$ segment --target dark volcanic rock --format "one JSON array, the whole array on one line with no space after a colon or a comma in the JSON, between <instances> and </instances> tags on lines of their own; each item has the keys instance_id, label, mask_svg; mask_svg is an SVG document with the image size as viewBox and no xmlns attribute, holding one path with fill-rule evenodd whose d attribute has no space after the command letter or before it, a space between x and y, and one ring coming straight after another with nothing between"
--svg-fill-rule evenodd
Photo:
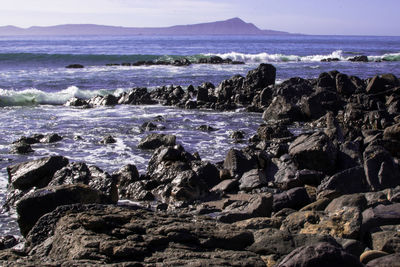
<instances>
[{"instance_id":1,"label":"dark volcanic rock","mask_svg":"<svg viewBox=\"0 0 400 267\"><path fill-rule=\"evenodd\" d=\"M271 103L268 107L264 112L262 116L263 120L267 121L272 120L284 120L297 121L301 121L303 120L303 116L299 107L298 106L293 104L288 101L283 97L279 95L275 97L274 97Z\"/></svg>"},{"instance_id":2,"label":"dark volcanic rock","mask_svg":"<svg viewBox=\"0 0 400 267\"><path fill-rule=\"evenodd\" d=\"M109 94L105 96L96 96L88 100L88 104L94 106L112 106L118 104L118 98L113 95Z\"/></svg>"},{"instance_id":3,"label":"dark volcanic rock","mask_svg":"<svg viewBox=\"0 0 400 267\"><path fill-rule=\"evenodd\" d=\"M309 197L306 189L302 187L298 187L286 191L279 194L275 194L273 200L273 211L277 212L278 211L284 209L284 208L299 209L305 206L310 203L310 199Z\"/></svg>"},{"instance_id":4,"label":"dark volcanic rock","mask_svg":"<svg viewBox=\"0 0 400 267\"><path fill-rule=\"evenodd\" d=\"M376 76L372 78L368 84L366 90L367 93L371 94L375 94L381 92L385 90L385 84L383 80L378 76Z\"/></svg>"},{"instance_id":5,"label":"dark volcanic rock","mask_svg":"<svg viewBox=\"0 0 400 267\"><path fill-rule=\"evenodd\" d=\"M16 142L18 143L14 143L10 151L10 153L19 154L26 154L34 152L34 151L31 146L31 145L24 142Z\"/></svg>"},{"instance_id":6,"label":"dark volcanic rock","mask_svg":"<svg viewBox=\"0 0 400 267\"><path fill-rule=\"evenodd\" d=\"M334 191L340 194L350 194L364 192L368 191L369 188L366 179L365 175L364 168L360 166L351 168L338 173L322 181L319 187L318 186L318 191L329 190Z\"/></svg>"},{"instance_id":7,"label":"dark volcanic rock","mask_svg":"<svg viewBox=\"0 0 400 267\"><path fill-rule=\"evenodd\" d=\"M233 203L225 208L222 213L217 216L217 219L222 222L229 223L240 221L255 217L268 217L271 215L272 207L272 195L257 195L251 196L248 200L238 201L233 202Z\"/></svg>"},{"instance_id":8,"label":"dark volcanic rock","mask_svg":"<svg viewBox=\"0 0 400 267\"><path fill-rule=\"evenodd\" d=\"M379 205L374 208L370 208L366 210L362 213L363 217L363 223L362 227L365 231L379 226L388 225L400 224L400 202L395 204L387 205L388 206Z\"/></svg>"},{"instance_id":9,"label":"dark volcanic rock","mask_svg":"<svg viewBox=\"0 0 400 267\"><path fill-rule=\"evenodd\" d=\"M139 148L144 149L155 149L162 146L174 146L176 143L176 138L174 135L170 135L153 133L149 135L142 139L138 145Z\"/></svg>"},{"instance_id":10,"label":"dark volcanic rock","mask_svg":"<svg viewBox=\"0 0 400 267\"><path fill-rule=\"evenodd\" d=\"M118 193L116 185L116 181L106 172L95 166L88 166L84 163L73 162L69 164L55 173L51 181L47 186L55 186L71 184L84 184L95 190L98 190L108 198L110 202L114 203L118 201Z\"/></svg>"},{"instance_id":11,"label":"dark volcanic rock","mask_svg":"<svg viewBox=\"0 0 400 267\"><path fill-rule=\"evenodd\" d=\"M2 250L14 247L16 244L17 246L18 241L15 237L11 235L6 235L8 236L0 236L0 250Z\"/></svg>"},{"instance_id":12,"label":"dark volcanic rock","mask_svg":"<svg viewBox=\"0 0 400 267\"><path fill-rule=\"evenodd\" d=\"M304 135L300 136L290 145L289 149L289 153L293 158L297 164L299 168L304 169L308 169L326 172L330 172L335 169L336 159L337 153L337 149L330 139L325 134L320 132L317 132L311 135Z\"/></svg>"},{"instance_id":13,"label":"dark volcanic rock","mask_svg":"<svg viewBox=\"0 0 400 267\"><path fill-rule=\"evenodd\" d=\"M260 187L267 184L267 180L265 174L262 170L254 169L243 174L239 182L240 184L239 189L242 190L247 191L251 191L256 188Z\"/></svg>"},{"instance_id":14,"label":"dark volcanic rock","mask_svg":"<svg viewBox=\"0 0 400 267\"><path fill-rule=\"evenodd\" d=\"M72 68L76 69L80 68L84 68L84 66L80 64L69 64L71 65L67 65L66 68Z\"/></svg>"},{"instance_id":15,"label":"dark volcanic rock","mask_svg":"<svg viewBox=\"0 0 400 267\"><path fill-rule=\"evenodd\" d=\"M45 187L51 180L55 172L68 164L68 159L60 156L54 156L40 159L26 162L14 165L7 167L7 170L9 178L9 182L14 188L19 189L25 190L34 187Z\"/></svg>"},{"instance_id":16,"label":"dark volcanic rock","mask_svg":"<svg viewBox=\"0 0 400 267\"><path fill-rule=\"evenodd\" d=\"M358 62L367 62L369 61L367 56L363 55L359 56L356 56L348 59L349 61Z\"/></svg>"},{"instance_id":17,"label":"dark volcanic rock","mask_svg":"<svg viewBox=\"0 0 400 267\"><path fill-rule=\"evenodd\" d=\"M338 74L336 77L336 84L337 92L344 95L350 95L354 93L356 89L356 87L352 82L348 76L344 74Z\"/></svg>"},{"instance_id":18,"label":"dark volcanic rock","mask_svg":"<svg viewBox=\"0 0 400 267\"><path fill-rule=\"evenodd\" d=\"M151 104L155 104L158 102L152 99L150 94L147 90L146 88L135 88L127 92L125 92L121 94L118 100L119 105L120 104L141 105Z\"/></svg>"},{"instance_id":19,"label":"dark volcanic rock","mask_svg":"<svg viewBox=\"0 0 400 267\"><path fill-rule=\"evenodd\" d=\"M249 71L244 80L244 82L243 86L249 90L260 89L262 89L270 85L274 85L275 84L276 72L276 68L270 64L260 64L259 67L253 70Z\"/></svg>"},{"instance_id":20,"label":"dark volcanic rock","mask_svg":"<svg viewBox=\"0 0 400 267\"><path fill-rule=\"evenodd\" d=\"M278 267L306 266L309 267L314 266L335 267L339 266L348 267L364 266L360 263L359 259L347 252L339 245L335 245L331 243L322 242L311 245L300 247L294 250L281 261L277 266Z\"/></svg>"},{"instance_id":21,"label":"dark volcanic rock","mask_svg":"<svg viewBox=\"0 0 400 267\"><path fill-rule=\"evenodd\" d=\"M241 176L243 173L255 168L257 168L257 160L250 155L247 154L242 151L234 149L230 149L228 152L224 162L224 168L230 171L231 172L231 176L235 176L236 175Z\"/></svg>"},{"instance_id":22,"label":"dark volcanic rock","mask_svg":"<svg viewBox=\"0 0 400 267\"><path fill-rule=\"evenodd\" d=\"M110 144L118 142L115 140L113 136L109 135L105 136L101 141L100 139L100 144Z\"/></svg>"},{"instance_id":23,"label":"dark volcanic rock","mask_svg":"<svg viewBox=\"0 0 400 267\"><path fill-rule=\"evenodd\" d=\"M396 254L392 254L374 259L368 262L367 267L396 267L400 266L400 253L394 253Z\"/></svg>"},{"instance_id":24,"label":"dark volcanic rock","mask_svg":"<svg viewBox=\"0 0 400 267\"><path fill-rule=\"evenodd\" d=\"M22 235L26 236L30 230L41 216L53 210L59 206L77 203L87 204L92 203L110 203L109 198L99 191L92 189L88 186L81 184L75 184L73 185L64 185L52 187L48 187L34 191L24 196L17 204L18 222Z\"/></svg>"},{"instance_id":25,"label":"dark volcanic rock","mask_svg":"<svg viewBox=\"0 0 400 267\"><path fill-rule=\"evenodd\" d=\"M65 103L65 106L81 107L85 107L86 108L90 106L86 100L80 98L74 97L70 99Z\"/></svg>"},{"instance_id":26,"label":"dark volcanic rock","mask_svg":"<svg viewBox=\"0 0 400 267\"><path fill-rule=\"evenodd\" d=\"M266 266L260 256L244 249L254 242L253 234L249 231L241 229L233 225L219 224L214 220L204 217L195 217L185 214L170 214L159 212L152 212L138 208L130 209L112 206L98 205L71 205L57 208L55 211L42 217L29 234L27 245L28 256L19 256L23 264L39 265L44 262L51 262L58 265L81 265L85 263L98 266L107 264L124 265L147 265L151 266L159 264L170 266L186 266L190 265L201 266Z\"/></svg>"}]
</instances>

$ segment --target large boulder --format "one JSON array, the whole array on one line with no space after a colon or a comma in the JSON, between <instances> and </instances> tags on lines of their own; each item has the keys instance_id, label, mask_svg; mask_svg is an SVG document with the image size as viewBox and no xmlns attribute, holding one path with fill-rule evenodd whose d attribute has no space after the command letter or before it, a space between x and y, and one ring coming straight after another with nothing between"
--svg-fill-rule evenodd
<instances>
[{"instance_id":1,"label":"large boulder","mask_svg":"<svg viewBox=\"0 0 400 267\"><path fill-rule=\"evenodd\" d=\"M149 135L142 139L138 145L139 148L144 149L155 149L162 146L174 146L176 143L176 137L177 136L162 134L153 133Z\"/></svg>"},{"instance_id":2,"label":"large boulder","mask_svg":"<svg viewBox=\"0 0 400 267\"><path fill-rule=\"evenodd\" d=\"M344 74L338 74L336 77L336 84L337 92L340 94L347 95L351 95L355 92L356 88L356 87L352 82L348 76Z\"/></svg>"},{"instance_id":3,"label":"large boulder","mask_svg":"<svg viewBox=\"0 0 400 267\"><path fill-rule=\"evenodd\" d=\"M55 172L59 170L68 164L68 159L61 156L53 156L49 157L43 158L36 160L21 163L7 167L8 176L9 183L16 189L26 190L35 187L41 188L46 186L51 180Z\"/></svg>"},{"instance_id":4,"label":"large boulder","mask_svg":"<svg viewBox=\"0 0 400 267\"><path fill-rule=\"evenodd\" d=\"M298 187L286 191L279 194L275 194L273 200L273 211L277 212L278 211L284 209L284 208L299 209L305 206L310 203L310 199L306 189L303 187Z\"/></svg>"},{"instance_id":5,"label":"large boulder","mask_svg":"<svg viewBox=\"0 0 400 267\"><path fill-rule=\"evenodd\" d=\"M239 181L240 185L239 188L241 190L248 191L252 191L252 190L260 187L267 184L267 180L265 174L262 170L254 169L243 174L240 180Z\"/></svg>"},{"instance_id":6,"label":"large boulder","mask_svg":"<svg viewBox=\"0 0 400 267\"><path fill-rule=\"evenodd\" d=\"M256 217L268 217L271 215L272 205L272 195L268 194L264 194L262 195L252 195L249 199L245 200L241 200L233 202L233 203L225 208L222 213L217 216L218 220L225 223L231 223Z\"/></svg>"},{"instance_id":7,"label":"large boulder","mask_svg":"<svg viewBox=\"0 0 400 267\"><path fill-rule=\"evenodd\" d=\"M269 64L264 64L264 63L259 65L259 67L253 70L249 71L244 80L244 82L243 87L247 90L263 89L264 88L270 85L274 85L275 83L276 73L276 69L273 65Z\"/></svg>"},{"instance_id":8,"label":"large boulder","mask_svg":"<svg viewBox=\"0 0 400 267\"><path fill-rule=\"evenodd\" d=\"M96 203L115 203L110 201L108 197L99 191L93 189L86 185L80 184L75 184L71 185L66 185L47 187L26 194L17 204L18 222L22 235L26 236L30 230L41 216L52 211L59 206L79 203L83 204Z\"/></svg>"},{"instance_id":9,"label":"large boulder","mask_svg":"<svg viewBox=\"0 0 400 267\"><path fill-rule=\"evenodd\" d=\"M365 150L363 154L364 160L364 167L366 178L370 188L374 191L378 191L387 188L395 187L400 184L400 171L398 165L393 158L389 152L384 148L380 146L374 145L369 145Z\"/></svg>"},{"instance_id":10,"label":"large boulder","mask_svg":"<svg viewBox=\"0 0 400 267\"><path fill-rule=\"evenodd\" d=\"M280 95L277 96L273 98L271 103L264 112L262 116L262 117L264 121L275 120L303 121L303 116L300 109L297 105L293 104L282 96Z\"/></svg>"},{"instance_id":11,"label":"large boulder","mask_svg":"<svg viewBox=\"0 0 400 267\"><path fill-rule=\"evenodd\" d=\"M73 184L78 184L78 183L87 185L91 188L99 191L109 198L109 201L115 203L118 201L118 193L115 179L110 175L99 168L95 166L88 166L84 163L74 162L69 164L55 173L51 181L47 186L55 186Z\"/></svg>"},{"instance_id":12,"label":"large boulder","mask_svg":"<svg viewBox=\"0 0 400 267\"><path fill-rule=\"evenodd\" d=\"M232 149L230 149L227 154L224 163L224 168L230 171L232 177L233 176L238 175L239 177L244 173L252 169L257 168L257 160L250 155L240 150Z\"/></svg>"},{"instance_id":13,"label":"large boulder","mask_svg":"<svg viewBox=\"0 0 400 267\"><path fill-rule=\"evenodd\" d=\"M340 245L326 242L322 242L314 244L300 247L294 250L289 254L281 261L279 263L276 267L290 267L299 266L310 267L315 266L334 267L338 266L349 267L362 267L363 265L359 260L359 259L344 250Z\"/></svg>"},{"instance_id":14,"label":"large boulder","mask_svg":"<svg viewBox=\"0 0 400 267\"><path fill-rule=\"evenodd\" d=\"M368 231L370 229L381 226L388 225L400 224L400 203L396 203L389 205L379 205L373 208L366 209L362 214L363 218L363 222L362 227L364 231Z\"/></svg>"},{"instance_id":15,"label":"large boulder","mask_svg":"<svg viewBox=\"0 0 400 267\"><path fill-rule=\"evenodd\" d=\"M145 264L150 265L186 266L190 265L203 266L217 265L222 266L266 266L259 255L245 249L254 242L252 231L241 229L233 225L218 223L214 220L203 216L195 217L188 214L182 214L154 212L136 207L124 208L111 205L96 205L72 205L60 207L50 213L43 216L30 232L27 238L26 250L27 254L20 256L20 262L34 266L43 265L43 262L51 262L55 265L75 266L82 265L100 266L105 265L128 265L137 266ZM4 265L12 263L3 261Z\"/></svg>"},{"instance_id":16,"label":"large boulder","mask_svg":"<svg viewBox=\"0 0 400 267\"><path fill-rule=\"evenodd\" d=\"M290 145L289 149L289 153L293 158L297 164L300 169L308 169L326 172L328 173L335 169L337 154L337 148L328 137L327 135L321 132L317 132L311 135L301 135Z\"/></svg>"},{"instance_id":17,"label":"large boulder","mask_svg":"<svg viewBox=\"0 0 400 267\"><path fill-rule=\"evenodd\" d=\"M112 106L118 104L118 98L113 95L109 94L105 96L96 96L88 100L88 104L94 106Z\"/></svg>"}]
</instances>

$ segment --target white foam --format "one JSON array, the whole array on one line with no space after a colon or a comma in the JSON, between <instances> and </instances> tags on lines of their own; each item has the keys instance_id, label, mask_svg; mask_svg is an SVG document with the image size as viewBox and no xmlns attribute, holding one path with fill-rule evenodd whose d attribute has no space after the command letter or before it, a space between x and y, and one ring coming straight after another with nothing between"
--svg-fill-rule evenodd
<instances>
[{"instance_id":1,"label":"white foam","mask_svg":"<svg viewBox=\"0 0 400 267\"><path fill-rule=\"evenodd\" d=\"M105 95L109 93L113 93L118 96L124 89L117 89L116 91L102 90L82 90L75 86L71 86L63 90L55 92L47 92L34 88L26 89L21 91L0 89L0 106L17 106L30 105L43 104L62 105L68 100L73 97L88 99L97 95Z\"/></svg>"}]
</instances>

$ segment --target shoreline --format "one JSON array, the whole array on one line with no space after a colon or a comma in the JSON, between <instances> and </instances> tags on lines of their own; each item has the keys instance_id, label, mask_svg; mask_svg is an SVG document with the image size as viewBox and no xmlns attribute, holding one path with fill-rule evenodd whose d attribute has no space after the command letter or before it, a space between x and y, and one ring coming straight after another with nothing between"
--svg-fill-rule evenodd
<instances>
[{"instance_id":1,"label":"shoreline","mask_svg":"<svg viewBox=\"0 0 400 267\"><path fill-rule=\"evenodd\" d=\"M84 108L106 105L127 104L150 104L156 101L164 105L190 109L208 108L221 111L242 108L263 113L264 124L259 125L256 135L250 138L246 148L229 150L223 163L214 164L201 160L199 155L187 153L172 135L150 134L140 142L139 147L154 150L145 174L139 174L135 166L129 165L112 174L82 163L74 163L63 157L51 157L11 166L8 170L11 185L9 189L8 204L16 207L22 232L26 239L25 248L17 252L10 249L0 251L0 261L5 264L46 262L56 265L62 262L73 264L120 264L155 265L160 262L175 264L215 264L215 256L220 254L217 263L223 265L271 266L275 264L295 264L313 257L323 263L326 257L335 256L336 263L362 267L361 263L398 259L400 250L391 245L399 239L394 235L400 222L400 172L398 159L400 143L400 82L394 75L385 74L364 80L337 72L322 73L318 79L291 78L275 86L276 70L272 65L262 64L244 76L235 76L216 86L207 82L197 88L163 87L150 92L142 88L136 88L117 97L111 95L94 97L89 100L71 99L65 105ZM320 130L295 136L287 129L293 122L301 122ZM115 207L118 198L144 202L144 207ZM319 255L308 255L310 248L326 252ZM20 139L16 145L29 145L28 141ZM373 257L366 256L366 247L373 251ZM150 203L156 203L153 211L148 210ZM60 237L70 235L71 243ZM33 187L42 188L29 193ZM152 226L143 230L142 224ZM305 257L296 257L295 252Z\"/></svg>"}]
</instances>

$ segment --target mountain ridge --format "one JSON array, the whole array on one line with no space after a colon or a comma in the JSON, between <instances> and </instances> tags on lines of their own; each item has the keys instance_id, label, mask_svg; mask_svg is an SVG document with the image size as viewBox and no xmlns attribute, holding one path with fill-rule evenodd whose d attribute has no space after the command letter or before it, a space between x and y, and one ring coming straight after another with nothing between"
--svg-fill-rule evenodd
<instances>
[{"instance_id":1,"label":"mountain ridge","mask_svg":"<svg viewBox=\"0 0 400 267\"><path fill-rule=\"evenodd\" d=\"M131 27L115 26L92 24L64 24L52 26L32 26L28 28L22 28L10 25L6 26L0 26L0 35L4 36L27 35L285 35L290 33L281 31L269 30L264 30L260 29L252 23L248 23L237 17L226 20L184 25L177 25L166 27Z\"/></svg>"}]
</instances>

